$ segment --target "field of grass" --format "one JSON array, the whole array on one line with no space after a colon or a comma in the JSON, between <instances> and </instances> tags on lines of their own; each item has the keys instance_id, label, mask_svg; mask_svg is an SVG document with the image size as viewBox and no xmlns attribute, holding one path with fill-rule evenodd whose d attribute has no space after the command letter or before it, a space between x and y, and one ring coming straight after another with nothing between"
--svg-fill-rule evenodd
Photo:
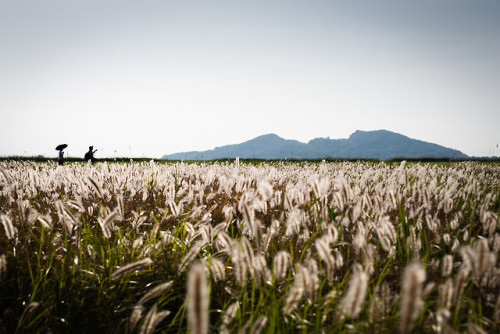
<instances>
[{"instance_id":1,"label":"field of grass","mask_svg":"<svg viewBox=\"0 0 500 334\"><path fill-rule=\"evenodd\" d=\"M87 164L76 162L60 166L53 162L0 161L0 333L187 333L477 333L500 333L500 165L495 163L379 163L375 162L303 163L279 162L252 164L232 161L209 163L165 163L151 162Z\"/></svg>"}]
</instances>

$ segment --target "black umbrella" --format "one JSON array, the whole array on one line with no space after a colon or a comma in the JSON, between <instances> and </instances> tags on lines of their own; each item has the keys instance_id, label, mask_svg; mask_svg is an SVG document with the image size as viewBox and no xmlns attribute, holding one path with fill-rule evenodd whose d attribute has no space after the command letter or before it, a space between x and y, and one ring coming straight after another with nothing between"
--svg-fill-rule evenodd
<instances>
[{"instance_id":1,"label":"black umbrella","mask_svg":"<svg viewBox=\"0 0 500 334\"><path fill-rule=\"evenodd\" d=\"M55 149L59 151L60 150L66 149L65 148L69 145L65 144L60 144L62 145L58 145Z\"/></svg>"}]
</instances>

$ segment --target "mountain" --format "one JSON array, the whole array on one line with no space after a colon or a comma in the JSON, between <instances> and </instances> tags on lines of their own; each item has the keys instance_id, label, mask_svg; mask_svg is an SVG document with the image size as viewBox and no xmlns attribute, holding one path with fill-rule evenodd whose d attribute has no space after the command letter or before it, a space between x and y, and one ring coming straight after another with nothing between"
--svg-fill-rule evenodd
<instances>
[{"instance_id":1,"label":"mountain","mask_svg":"<svg viewBox=\"0 0 500 334\"><path fill-rule=\"evenodd\" d=\"M394 158L467 158L468 156L457 150L448 148L435 144L410 138L406 136L386 130L366 131L357 130L346 139L315 138L307 143L303 143L295 140L286 140L274 134L267 134L239 144L228 145L205 151L196 151L177 153L163 156L162 159L173 160L209 160L227 158L246 158L279 159L291 158L302 159L329 158L373 158L383 160Z\"/></svg>"}]
</instances>

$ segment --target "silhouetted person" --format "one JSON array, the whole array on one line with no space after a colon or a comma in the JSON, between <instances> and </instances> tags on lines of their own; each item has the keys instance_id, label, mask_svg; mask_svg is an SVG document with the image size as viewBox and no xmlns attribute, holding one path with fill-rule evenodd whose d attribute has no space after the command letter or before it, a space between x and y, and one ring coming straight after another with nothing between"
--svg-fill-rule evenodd
<instances>
[{"instance_id":1,"label":"silhouetted person","mask_svg":"<svg viewBox=\"0 0 500 334\"><path fill-rule=\"evenodd\" d=\"M69 145L66 144L61 144L57 146L56 146L55 150L59 151L58 158L58 164L62 166L64 163L64 154L63 150Z\"/></svg>"},{"instance_id":2,"label":"silhouetted person","mask_svg":"<svg viewBox=\"0 0 500 334\"><path fill-rule=\"evenodd\" d=\"M58 159L58 163L61 167L64 163L64 154L63 149L61 149L59 150Z\"/></svg>"},{"instance_id":3,"label":"silhouetted person","mask_svg":"<svg viewBox=\"0 0 500 334\"><path fill-rule=\"evenodd\" d=\"M90 160L93 165L95 161L94 154L97 150L93 150L93 146L89 146L89 151L85 153L84 159L87 161L89 161Z\"/></svg>"}]
</instances>

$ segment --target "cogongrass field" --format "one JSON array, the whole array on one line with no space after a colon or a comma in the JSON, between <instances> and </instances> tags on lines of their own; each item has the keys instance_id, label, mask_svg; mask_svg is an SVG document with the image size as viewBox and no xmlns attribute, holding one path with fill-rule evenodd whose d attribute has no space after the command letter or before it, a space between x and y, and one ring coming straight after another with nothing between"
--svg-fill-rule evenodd
<instances>
[{"instance_id":1,"label":"cogongrass field","mask_svg":"<svg viewBox=\"0 0 500 334\"><path fill-rule=\"evenodd\" d=\"M411 333L500 333L500 164L467 162L435 164L346 162L340 163L298 163L282 162L249 164L236 162L204 163L99 163L94 165L75 163L59 166L55 163L0 161L0 333L102 333L187 333Z\"/></svg>"}]
</instances>

